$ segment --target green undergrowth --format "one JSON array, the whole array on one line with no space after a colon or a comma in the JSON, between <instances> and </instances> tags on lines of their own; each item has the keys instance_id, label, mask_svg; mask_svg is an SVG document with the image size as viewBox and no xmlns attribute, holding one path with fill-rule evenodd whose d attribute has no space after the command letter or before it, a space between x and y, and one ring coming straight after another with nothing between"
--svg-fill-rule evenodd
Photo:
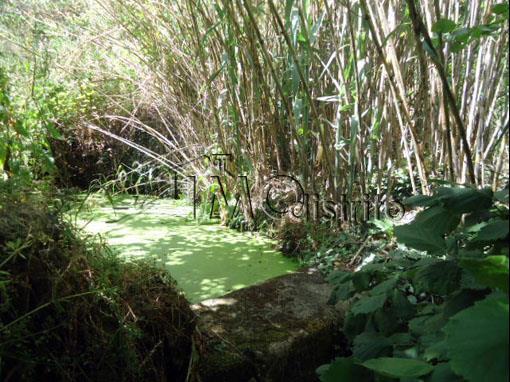
<instances>
[{"instance_id":1,"label":"green undergrowth","mask_svg":"<svg viewBox=\"0 0 510 382\"><path fill-rule=\"evenodd\" d=\"M317 268L322 274L326 275L337 269L348 270L356 269L364 259L378 253L387 252L395 247L393 228L393 223L390 219L345 224L341 225L335 222L323 221L309 221L305 219L295 220L284 218L277 222L269 222L263 229L265 233L278 241L281 251L288 257L296 259L304 266Z\"/></svg>"},{"instance_id":2,"label":"green undergrowth","mask_svg":"<svg viewBox=\"0 0 510 382\"><path fill-rule=\"evenodd\" d=\"M167 273L147 262L125 262L117 256L103 242L82 239L74 227L63 220L60 211L62 203L43 193L13 188L11 182L1 182L0 196L0 381L48 381L71 380L94 381L183 380L187 373L191 349L191 338L194 328L194 316L186 299L176 287L175 282Z\"/></svg>"},{"instance_id":3,"label":"green undergrowth","mask_svg":"<svg viewBox=\"0 0 510 382\"><path fill-rule=\"evenodd\" d=\"M509 270L508 253L508 189L493 194L491 190L454 187L439 187L432 196L414 196L406 201L407 206L421 208L412 223L393 227L399 246L388 254L380 256L357 272L334 271L329 278L334 287L331 302L347 301L348 312L345 319L343 331L350 341L352 356L339 358L317 370L321 381L428 381L432 382L469 381L507 381L509 376L508 355L509 334L508 329L509 312L508 297Z\"/></svg>"}]
</instances>

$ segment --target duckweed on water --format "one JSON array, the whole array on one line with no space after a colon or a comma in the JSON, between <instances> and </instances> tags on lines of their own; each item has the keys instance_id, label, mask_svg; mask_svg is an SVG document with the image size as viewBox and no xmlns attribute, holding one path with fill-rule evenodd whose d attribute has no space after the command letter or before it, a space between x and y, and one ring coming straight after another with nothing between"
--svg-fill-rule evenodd
<instances>
[{"instance_id":1,"label":"duckweed on water","mask_svg":"<svg viewBox=\"0 0 510 382\"><path fill-rule=\"evenodd\" d=\"M77 215L77 223L89 233L104 235L110 245L128 258L145 258L152 259L167 269L191 302L197 302L208 298L217 297L238 289L262 282L270 278L295 271L300 266L297 262L284 256L274 248L276 242L256 233L238 232L216 224L200 224L192 219L192 207L180 200L164 199L143 200L130 196L117 197L113 205L105 198L98 194L89 196L84 206Z\"/></svg>"}]
</instances>

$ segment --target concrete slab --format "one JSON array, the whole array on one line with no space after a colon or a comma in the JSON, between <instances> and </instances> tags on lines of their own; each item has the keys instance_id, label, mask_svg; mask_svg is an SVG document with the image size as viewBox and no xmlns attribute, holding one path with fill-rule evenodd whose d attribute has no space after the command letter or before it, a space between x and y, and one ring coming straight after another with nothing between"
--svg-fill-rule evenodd
<instances>
[{"instance_id":1,"label":"concrete slab","mask_svg":"<svg viewBox=\"0 0 510 382\"><path fill-rule=\"evenodd\" d=\"M206 339L200 348L200 359L198 363L198 373L202 382L285 381L316 381L315 368L330 361L338 352L343 339L339 330L342 318L341 310L327 304L332 288L315 269L305 269L295 273L278 277L257 285L232 292L220 298L209 299L192 306L198 317L198 328Z\"/></svg>"}]
</instances>

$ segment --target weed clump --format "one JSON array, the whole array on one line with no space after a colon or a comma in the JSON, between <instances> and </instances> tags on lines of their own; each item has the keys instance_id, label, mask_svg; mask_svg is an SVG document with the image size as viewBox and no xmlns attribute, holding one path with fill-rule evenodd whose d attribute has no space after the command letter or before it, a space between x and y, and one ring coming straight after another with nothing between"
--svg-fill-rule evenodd
<instances>
[{"instance_id":1,"label":"weed clump","mask_svg":"<svg viewBox=\"0 0 510 382\"><path fill-rule=\"evenodd\" d=\"M111 380L126 381L183 380L187 373L191 349L191 339L195 323L193 312L169 275L147 263L127 263L122 261L102 243L80 238L73 227L66 223L44 195L18 191L0 193L0 379L4 381L45 380Z\"/></svg>"}]
</instances>

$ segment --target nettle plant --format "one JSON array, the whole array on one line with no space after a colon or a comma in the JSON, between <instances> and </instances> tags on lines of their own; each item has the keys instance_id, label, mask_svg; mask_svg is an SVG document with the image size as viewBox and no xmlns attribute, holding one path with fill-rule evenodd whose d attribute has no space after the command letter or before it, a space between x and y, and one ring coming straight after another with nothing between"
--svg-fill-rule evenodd
<instances>
[{"instance_id":1,"label":"nettle plant","mask_svg":"<svg viewBox=\"0 0 510 382\"><path fill-rule=\"evenodd\" d=\"M407 205L424 208L410 224L394 227L399 247L387 257L369 264L356 273L338 271L330 274L330 281L334 286L331 303L347 299L350 305L344 321L344 332L352 346L352 356L335 359L331 364L321 366L317 371L322 381L458 381L507 381L509 374L508 360L509 320L508 287L509 277L508 244L509 225L508 216L508 189L495 193L489 190L453 187L439 187L432 196L414 196L405 201Z\"/></svg>"}]
</instances>

